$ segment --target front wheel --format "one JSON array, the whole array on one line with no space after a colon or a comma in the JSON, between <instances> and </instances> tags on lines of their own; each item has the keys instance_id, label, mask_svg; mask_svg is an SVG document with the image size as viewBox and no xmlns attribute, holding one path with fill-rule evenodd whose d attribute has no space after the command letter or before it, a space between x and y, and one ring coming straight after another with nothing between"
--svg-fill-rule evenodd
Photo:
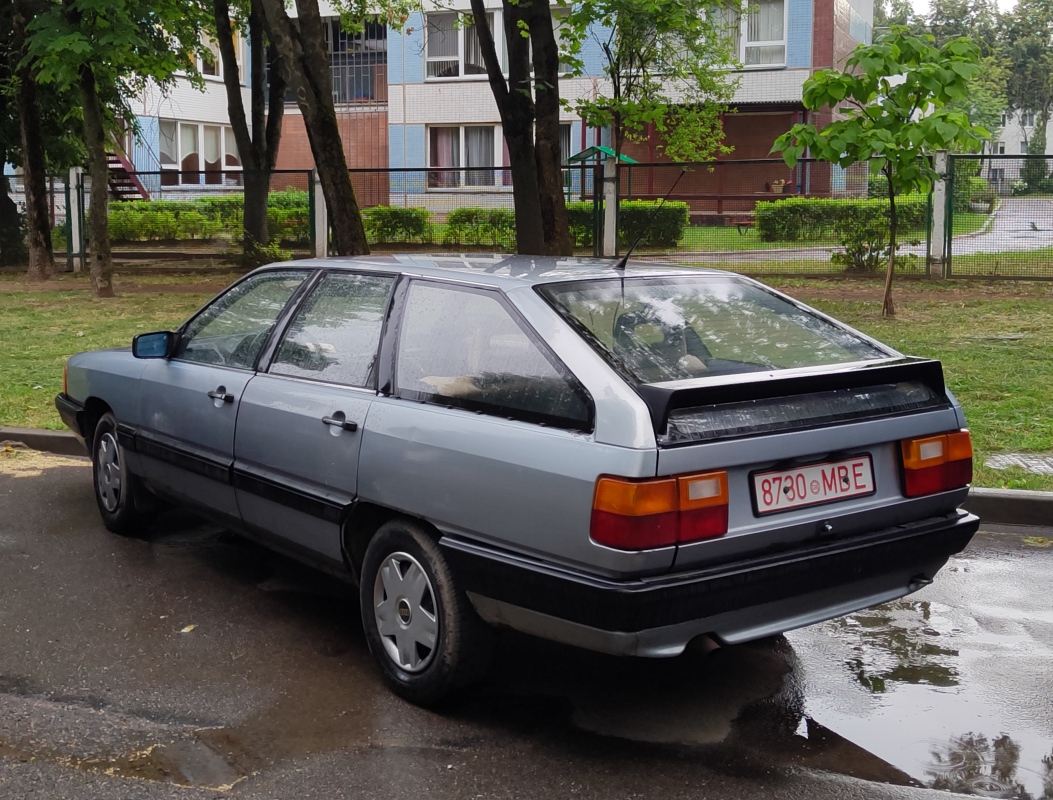
<instances>
[{"instance_id":1,"label":"front wheel","mask_svg":"<svg viewBox=\"0 0 1053 800\"><path fill-rule=\"evenodd\" d=\"M92 455L94 488L96 500L104 525L112 532L126 536L139 534L151 523L154 516L154 512L139 510L136 506L136 493L146 491L137 486L138 479L128 471L124 451L118 441L116 420L111 413L106 413L98 421L93 438Z\"/></svg>"},{"instance_id":2,"label":"front wheel","mask_svg":"<svg viewBox=\"0 0 1053 800\"><path fill-rule=\"evenodd\" d=\"M478 617L465 594L456 585L452 574L436 542L420 524L396 519L382 526L370 542L365 553L360 584L362 621L368 645L385 681L397 695L419 705L433 704L481 677L489 661L491 631Z\"/></svg>"}]
</instances>

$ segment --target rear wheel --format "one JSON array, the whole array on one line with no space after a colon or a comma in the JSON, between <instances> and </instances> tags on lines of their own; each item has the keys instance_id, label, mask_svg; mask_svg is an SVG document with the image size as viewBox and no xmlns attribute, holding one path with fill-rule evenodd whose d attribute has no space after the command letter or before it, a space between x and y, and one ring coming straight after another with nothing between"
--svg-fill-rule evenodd
<instances>
[{"instance_id":1,"label":"rear wheel","mask_svg":"<svg viewBox=\"0 0 1053 800\"><path fill-rule=\"evenodd\" d=\"M370 542L365 553L360 584L362 619L368 645L386 683L399 695L412 702L422 705L433 704L481 677L489 663L491 631L478 617L465 594L457 586L438 545L423 526L409 521L397 520L384 524Z\"/></svg>"},{"instance_id":2,"label":"rear wheel","mask_svg":"<svg viewBox=\"0 0 1053 800\"><path fill-rule=\"evenodd\" d=\"M137 478L128 471L124 451L117 438L116 421L112 413L105 413L99 420L94 431L92 453L94 490L97 503L104 525L112 532L126 536L139 534L147 528L155 515L153 511L141 511L136 506L136 496L145 491L139 484Z\"/></svg>"}]
</instances>

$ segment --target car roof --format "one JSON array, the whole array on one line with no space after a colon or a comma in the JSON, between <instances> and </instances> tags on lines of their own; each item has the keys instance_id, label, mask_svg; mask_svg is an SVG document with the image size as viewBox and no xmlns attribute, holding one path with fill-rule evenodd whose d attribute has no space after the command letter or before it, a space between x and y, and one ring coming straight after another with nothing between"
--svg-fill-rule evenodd
<instances>
[{"instance_id":1,"label":"car roof","mask_svg":"<svg viewBox=\"0 0 1053 800\"><path fill-rule=\"evenodd\" d=\"M624 271L616 269L617 259L603 258L540 256L477 253L467 254L422 254L408 253L345 257L334 257L276 264L270 267L303 266L330 269L357 269L375 272L386 272L453 279L477 284L490 285L507 290L520 286L532 286L545 283L625 277L730 276L728 272L711 269L681 267L671 264L634 261L629 263Z\"/></svg>"}]
</instances>

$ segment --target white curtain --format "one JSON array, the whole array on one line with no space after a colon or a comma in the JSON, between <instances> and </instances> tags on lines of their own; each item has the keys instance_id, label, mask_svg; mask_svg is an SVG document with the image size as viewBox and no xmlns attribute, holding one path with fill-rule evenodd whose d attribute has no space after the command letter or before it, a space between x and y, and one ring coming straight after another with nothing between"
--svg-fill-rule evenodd
<instances>
[{"instance_id":1,"label":"white curtain","mask_svg":"<svg viewBox=\"0 0 1053 800\"><path fill-rule=\"evenodd\" d=\"M494 164L494 127L465 127L465 138L466 166L470 168L477 167L493 168ZM493 185L495 173L492 169L468 170L466 177L467 185L478 186Z\"/></svg>"},{"instance_id":2,"label":"white curtain","mask_svg":"<svg viewBox=\"0 0 1053 800\"><path fill-rule=\"evenodd\" d=\"M749 3L748 9L747 30L746 64L780 64L785 62L784 26L784 0L757 0ZM752 43L767 43L761 46L752 46Z\"/></svg>"},{"instance_id":3,"label":"white curtain","mask_svg":"<svg viewBox=\"0 0 1053 800\"><path fill-rule=\"evenodd\" d=\"M472 24L465 26L465 75L486 74L486 69L476 26ZM487 13L487 21L492 35L494 35L493 13Z\"/></svg>"},{"instance_id":4,"label":"white curtain","mask_svg":"<svg viewBox=\"0 0 1053 800\"><path fill-rule=\"evenodd\" d=\"M458 41L459 33L456 27L456 13L436 13L427 15L427 73L429 77L452 77L459 75L458 55Z\"/></svg>"}]
</instances>

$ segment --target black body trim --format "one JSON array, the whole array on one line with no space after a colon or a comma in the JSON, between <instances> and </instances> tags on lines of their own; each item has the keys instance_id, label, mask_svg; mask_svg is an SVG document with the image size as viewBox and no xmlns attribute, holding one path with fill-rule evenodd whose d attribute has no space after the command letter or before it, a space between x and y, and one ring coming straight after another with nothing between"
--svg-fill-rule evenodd
<instances>
[{"instance_id":1,"label":"black body trim","mask_svg":"<svg viewBox=\"0 0 1053 800\"><path fill-rule=\"evenodd\" d=\"M830 368L818 374L795 374L765 373L763 379L757 380L755 375L732 375L726 383L679 388L658 384L637 384L632 386L648 406L656 434L665 432L670 412L679 409L799 395L841 389L855 389L878 385L915 381L925 384L939 397L945 396L946 392L941 361L906 357L892 362L860 363Z\"/></svg>"},{"instance_id":2,"label":"black body trim","mask_svg":"<svg viewBox=\"0 0 1053 800\"><path fill-rule=\"evenodd\" d=\"M213 451L204 448L188 447L184 442L176 445L159 436L139 430L135 434L135 451L143 456L153 458L195 474L201 475L227 485L231 484L232 459L227 456L220 456Z\"/></svg>"},{"instance_id":3,"label":"black body trim","mask_svg":"<svg viewBox=\"0 0 1053 800\"><path fill-rule=\"evenodd\" d=\"M64 393L59 393L55 399L55 407L63 421L78 437L83 443L85 434L82 427L82 416L85 406Z\"/></svg>"},{"instance_id":4,"label":"black body trim","mask_svg":"<svg viewBox=\"0 0 1053 800\"><path fill-rule=\"evenodd\" d=\"M309 515L336 524L342 524L350 510L354 496L330 488L310 487L290 477L256 467L247 467L240 464L233 469L233 483L235 488L248 492Z\"/></svg>"},{"instance_id":5,"label":"black body trim","mask_svg":"<svg viewBox=\"0 0 1053 800\"><path fill-rule=\"evenodd\" d=\"M917 564L918 569L944 563L952 555L963 550L979 527L979 518L961 511L948 515L838 541L826 541L775 554L754 556L740 561L656 577L619 581L573 572L450 537L439 540L449 563L466 591L600 630L622 632L636 632L686 622L799 595L803 589L821 591Z\"/></svg>"}]
</instances>

